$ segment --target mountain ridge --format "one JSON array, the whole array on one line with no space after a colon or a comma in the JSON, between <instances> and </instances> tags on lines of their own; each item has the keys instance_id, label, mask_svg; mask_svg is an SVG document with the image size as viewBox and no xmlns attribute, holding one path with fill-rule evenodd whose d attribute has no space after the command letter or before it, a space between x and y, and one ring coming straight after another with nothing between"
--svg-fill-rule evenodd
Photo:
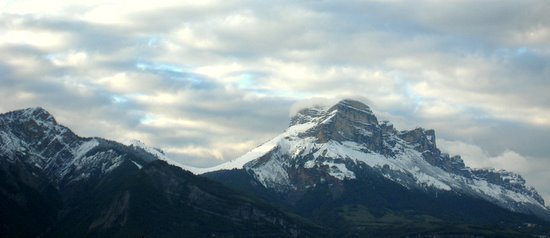
<instances>
[{"instance_id":1,"label":"mountain ridge","mask_svg":"<svg viewBox=\"0 0 550 238\"><path fill-rule=\"evenodd\" d=\"M475 196L494 203L511 211L537 215L550 220L550 214L542 198L533 187L527 186L525 180L518 174L509 171L489 169L473 169L466 166L460 156L450 156L437 148L435 131L430 129L416 128L412 130L397 131L390 122L379 122L370 107L358 101L350 100L343 100L328 108L316 107L302 109L291 118L289 128L280 135L234 160L214 167L193 171L198 174L231 169L243 169L249 171L263 186L284 192L303 189L308 186L315 186L323 181L320 180L304 183L289 171L299 167L305 170L316 169L338 180L355 179L356 168L361 164L375 169L385 177L408 188L427 189L432 188Z\"/></svg>"},{"instance_id":2,"label":"mountain ridge","mask_svg":"<svg viewBox=\"0 0 550 238\"><path fill-rule=\"evenodd\" d=\"M356 237L371 236L398 237L422 234L510 237L526 234L550 234L549 225L545 220L544 202L535 190L530 191L521 176L504 171L469 169L459 157L446 155L437 149L435 131L420 128L398 131L388 122L380 122L368 106L356 101L343 101L331 107L304 108L292 118L289 127L281 134L234 161L211 168L197 170L173 161L161 151L134 140L124 144L96 137L90 138L79 137L68 128L58 124L53 116L42 108L31 108L0 114L0 225L0 237L72 237L86 234L90 237L175 236L186 234L193 236L258 236L265 233L269 237ZM201 173L200 177L183 170ZM457 184L452 184L452 179L461 178ZM504 200L498 200L504 191Z\"/></svg>"},{"instance_id":3,"label":"mountain ridge","mask_svg":"<svg viewBox=\"0 0 550 238\"><path fill-rule=\"evenodd\" d=\"M323 229L308 221L226 187L214 181L194 175L157 158L162 151L146 150L142 146L126 145L97 137L90 138L80 137L67 128L57 123L54 117L42 108L36 107L0 114L0 237L182 237L212 236L241 237L253 237L257 236L276 237L316 236Z\"/></svg>"}]
</instances>

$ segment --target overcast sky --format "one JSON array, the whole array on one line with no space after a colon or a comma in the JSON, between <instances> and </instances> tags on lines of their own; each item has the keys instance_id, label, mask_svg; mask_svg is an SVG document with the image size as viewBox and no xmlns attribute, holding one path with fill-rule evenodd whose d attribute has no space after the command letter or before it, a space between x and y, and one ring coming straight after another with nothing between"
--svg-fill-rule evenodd
<instances>
[{"instance_id":1,"label":"overcast sky","mask_svg":"<svg viewBox=\"0 0 550 238\"><path fill-rule=\"evenodd\" d=\"M550 36L550 3L546 1L477 1L337 1L146 1L84 1L2 0L0 4L0 112L40 105L54 114L58 121L83 136L99 136L119 141L138 139L149 145L161 148L181 162L200 167L213 165L235 158L279 133L287 127L291 109L316 102L352 97L360 99L371 106L379 118L392 121L400 129L411 129L419 126L436 130L439 148L451 154L461 154L469 166L502 168L520 173L550 201L550 194Z\"/></svg>"}]
</instances>

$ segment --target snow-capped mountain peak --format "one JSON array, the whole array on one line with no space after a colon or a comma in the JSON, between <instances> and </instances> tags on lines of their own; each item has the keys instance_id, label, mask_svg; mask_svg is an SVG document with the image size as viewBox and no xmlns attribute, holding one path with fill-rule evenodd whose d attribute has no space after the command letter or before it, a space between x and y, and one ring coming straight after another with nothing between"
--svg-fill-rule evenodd
<instances>
[{"instance_id":1,"label":"snow-capped mountain peak","mask_svg":"<svg viewBox=\"0 0 550 238\"><path fill-rule=\"evenodd\" d=\"M155 159L152 154L139 153L118 143L100 138L86 138L80 137L67 128L57 123L54 117L43 108L36 107L0 114L0 157L6 157L0 163L24 164L35 170L34 175L43 174L58 186L64 186L78 181L100 176L107 173L124 164L132 162L138 167L147 162Z\"/></svg>"},{"instance_id":2,"label":"snow-capped mountain peak","mask_svg":"<svg viewBox=\"0 0 550 238\"><path fill-rule=\"evenodd\" d=\"M513 211L529 213L548 213L541 196L531 187L527 186L521 176L506 171L483 170L466 167L460 156L450 156L437 148L435 130L418 129L398 131L388 122L380 122L368 106L358 101L343 100L330 107L316 107L301 109L291 120L290 127L278 136L234 160L202 171L207 172L235 169L244 169L253 175L264 187L284 193L304 190L322 183L341 183L342 181L360 179L366 171L377 173L386 179L409 189L450 191L484 199Z\"/></svg>"},{"instance_id":3,"label":"snow-capped mountain peak","mask_svg":"<svg viewBox=\"0 0 550 238\"><path fill-rule=\"evenodd\" d=\"M40 121L49 122L56 124L58 124L57 123L52 115L42 107L31 107L33 108L28 108L21 111L22 117L33 118Z\"/></svg>"}]
</instances>

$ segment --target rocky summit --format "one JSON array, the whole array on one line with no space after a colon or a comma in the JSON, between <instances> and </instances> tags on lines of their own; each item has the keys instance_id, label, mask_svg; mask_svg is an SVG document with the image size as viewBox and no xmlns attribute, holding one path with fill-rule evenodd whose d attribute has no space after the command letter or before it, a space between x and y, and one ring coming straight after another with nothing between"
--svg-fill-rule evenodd
<instances>
[{"instance_id":1,"label":"rocky summit","mask_svg":"<svg viewBox=\"0 0 550 238\"><path fill-rule=\"evenodd\" d=\"M437 149L435 130L419 128L399 131L388 121L380 122L370 108L361 102L352 100L343 100L330 107L314 107L302 109L291 119L290 126L283 133L239 158L216 167L194 171L198 173L203 173L237 189L256 190L258 194L265 194L264 190L271 191L271 197L280 197L279 201L292 207L303 206L304 202L317 202L310 196L315 196L324 203L342 205L352 198L365 201L350 204L370 206L369 202L363 196L375 196L386 203L394 203L410 207L418 206L418 212L423 213L421 206L410 201L422 198L427 202L438 202L443 197L450 199L467 200L473 203L471 209L480 204L473 201L488 204L510 212L535 216L546 220L550 219L550 213L542 198L533 187L528 186L520 175L502 170L468 168L459 155L451 156ZM238 170L250 177L249 183L258 185L246 188L229 182ZM446 209L444 204L437 213L450 215L455 208ZM396 208L389 204L386 210L392 210ZM324 189L325 196L318 194ZM360 192L354 191L359 189L366 189ZM362 186L371 183L367 188ZM386 194L380 193L385 190Z\"/></svg>"},{"instance_id":2,"label":"rocky summit","mask_svg":"<svg viewBox=\"0 0 550 238\"><path fill-rule=\"evenodd\" d=\"M474 169L466 167L459 155L451 157L437 148L435 131L418 128L411 130L398 131L388 122L380 122L368 106L358 101L344 100L326 109L318 107L302 109L291 120L290 127L281 135L238 159L243 169L250 171L265 187L273 188L282 192L303 189L333 180L350 180L357 179L357 174L366 166L388 179L407 188L453 191L485 199L513 211L543 215L548 213L542 198L533 188L526 185L525 181L520 175L501 170ZM232 161L215 169L232 168L236 161ZM315 170L316 177L308 176ZM260 149L265 154L257 154Z\"/></svg>"}]
</instances>

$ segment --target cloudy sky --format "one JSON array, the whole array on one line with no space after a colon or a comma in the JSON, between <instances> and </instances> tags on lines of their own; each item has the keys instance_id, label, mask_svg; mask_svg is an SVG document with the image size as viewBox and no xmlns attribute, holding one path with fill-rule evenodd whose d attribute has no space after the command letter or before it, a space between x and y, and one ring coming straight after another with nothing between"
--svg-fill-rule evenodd
<instances>
[{"instance_id":1,"label":"cloudy sky","mask_svg":"<svg viewBox=\"0 0 550 238\"><path fill-rule=\"evenodd\" d=\"M120 141L138 139L152 146L162 148L171 156L182 162L199 167L214 165L236 157L276 135L288 125L290 111L298 106L350 97L359 98L370 105L380 118L392 121L401 130L420 126L437 130L439 148L452 154L462 154L468 166L501 168L519 172L549 200L550 162L550 13L549 1L466 1L345 1L163 1L82 1L2 0L0 4L0 112L40 105L53 113L58 121L84 136L99 136Z\"/></svg>"}]
</instances>

